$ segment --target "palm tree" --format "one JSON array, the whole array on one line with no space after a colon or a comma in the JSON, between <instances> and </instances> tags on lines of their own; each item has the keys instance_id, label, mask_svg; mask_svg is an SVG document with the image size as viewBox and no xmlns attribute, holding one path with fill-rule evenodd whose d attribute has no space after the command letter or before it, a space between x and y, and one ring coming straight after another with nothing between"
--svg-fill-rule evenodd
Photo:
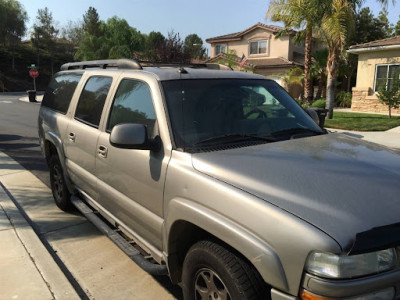
<instances>
[{"instance_id":1,"label":"palm tree","mask_svg":"<svg viewBox=\"0 0 400 300\"><path fill-rule=\"evenodd\" d=\"M313 30L319 26L324 12L330 1L324 0L325 1L315 0L271 0L269 8L265 17L273 19L271 21L280 21L284 23L287 31L290 28L304 28L303 34L305 35L305 50L304 73L304 96L310 103L312 100L312 81L310 80L309 71L311 64L311 58L312 42Z\"/></svg>"},{"instance_id":2,"label":"palm tree","mask_svg":"<svg viewBox=\"0 0 400 300\"><path fill-rule=\"evenodd\" d=\"M285 73L286 74L282 77L282 81L286 87L286 88L288 92L292 97L296 98L298 95L297 91L301 90L301 87L304 82L304 75L303 71L301 67L293 67Z\"/></svg>"},{"instance_id":3,"label":"palm tree","mask_svg":"<svg viewBox=\"0 0 400 300\"><path fill-rule=\"evenodd\" d=\"M328 110L328 117L330 120L333 116L334 96L340 57L345 48L347 39L352 33L354 29L354 4L346 0L331 0L331 4L330 9L326 11L323 17L320 28L319 33L328 46L327 73L327 96L326 107Z\"/></svg>"},{"instance_id":4,"label":"palm tree","mask_svg":"<svg viewBox=\"0 0 400 300\"><path fill-rule=\"evenodd\" d=\"M310 78L319 80L318 81L318 89L316 94L315 99L319 99L322 97L320 96L325 97L324 88L326 88L326 69L327 63L328 49L325 49L317 51L311 55L313 59L310 68Z\"/></svg>"}]
</instances>

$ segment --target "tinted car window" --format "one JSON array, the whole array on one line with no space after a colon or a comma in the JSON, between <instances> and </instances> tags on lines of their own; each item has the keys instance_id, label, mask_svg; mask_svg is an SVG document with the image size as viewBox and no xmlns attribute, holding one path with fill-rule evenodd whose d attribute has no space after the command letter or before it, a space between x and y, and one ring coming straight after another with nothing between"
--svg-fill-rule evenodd
<instances>
[{"instance_id":1,"label":"tinted car window","mask_svg":"<svg viewBox=\"0 0 400 300\"><path fill-rule=\"evenodd\" d=\"M148 85L145 83L137 80L123 79L120 84L117 91L111 111L107 130L111 131L114 126L121 123L130 123L143 124L147 126L149 137L153 137L154 126L156 118L151 95Z\"/></svg>"},{"instance_id":2,"label":"tinted car window","mask_svg":"<svg viewBox=\"0 0 400 300\"><path fill-rule=\"evenodd\" d=\"M259 138L258 141L262 142L263 138L274 137L279 134L278 139L291 138L291 131L310 131L321 133L321 129L313 122L296 102L275 82L267 80L217 79L205 80L171 80L162 82L166 99L176 146L191 151L203 146L226 146L230 143L235 143L240 139L248 142L249 137ZM284 137L279 133L289 132ZM221 137L236 137L228 140Z\"/></svg>"},{"instance_id":3,"label":"tinted car window","mask_svg":"<svg viewBox=\"0 0 400 300\"><path fill-rule=\"evenodd\" d=\"M45 93L42 103L43 106L50 108L61 113L66 114L72 97L75 90L83 74L71 73L66 74L58 74L53 77Z\"/></svg>"},{"instance_id":4,"label":"tinted car window","mask_svg":"<svg viewBox=\"0 0 400 300\"><path fill-rule=\"evenodd\" d=\"M112 78L108 77L98 77L94 76L94 77L89 78L80 96L76 110L75 117L78 120L93 126L98 127L100 120L104 104L112 82Z\"/></svg>"}]
</instances>

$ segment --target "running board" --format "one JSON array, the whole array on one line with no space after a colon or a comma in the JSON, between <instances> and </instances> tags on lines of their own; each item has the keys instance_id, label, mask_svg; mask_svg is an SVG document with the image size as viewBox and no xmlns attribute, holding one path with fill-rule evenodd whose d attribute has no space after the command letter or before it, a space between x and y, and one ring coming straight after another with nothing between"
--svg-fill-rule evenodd
<instances>
[{"instance_id":1,"label":"running board","mask_svg":"<svg viewBox=\"0 0 400 300\"><path fill-rule=\"evenodd\" d=\"M151 262L146 259L137 249L118 233L118 231L111 228L97 216L95 211L94 211L80 199L75 196L71 196L71 201L74 206L93 224L104 234L112 241L131 259L141 268L147 272L152 275L167 275L168 271L166 266Z\"/></svg>"}]
</instances>

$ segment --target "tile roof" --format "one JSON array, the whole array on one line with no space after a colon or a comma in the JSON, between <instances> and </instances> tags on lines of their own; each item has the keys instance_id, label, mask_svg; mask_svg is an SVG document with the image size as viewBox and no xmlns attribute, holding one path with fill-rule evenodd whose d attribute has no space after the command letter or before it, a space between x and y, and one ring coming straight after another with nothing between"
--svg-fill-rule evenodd
<instances>
[{"instance_id":1,"label":"tile roof","mask_svg":"<svg viewBox=\"0 0 400 300\"><path fill-rule=\"evenodd\" d=\"M206 42L211 43L220 41L231 40L239 40L247 33L257 28L260 28L268 30L275 34L280 31L284 29L283 27L272 25L267 25L259 22L251 27L244 30L244 31L228 34L210 38L206 39ZM295 31L291 31L289 32L293 32Z\"/></svg>"},{"instance_id":2,"label":"tile roof","mask_svg":"<svg viewBox=\"0 0 400 300\"><path fill-rule=\"evenodd\" d=\"M366 43L350 46L350 49L354 49L369 48L387 46L396 45L400 45L400 35L397 36L380 40L378 40Z\"/></svg>"},{"instance_id":3,"label":"tile roof","mask_svg":"<svg viewBox=\"0 0 400 300\"><path fill-rule=\"evenodd\" d=\"M252 68L259 69L275 68L282 67L303 66L303 64L296 62L288 60L282 57L278 57L274 58L265 58L261 59L257 58L258 59L252 58L248 58L245 64L245 66ZM226 59L234 61L239 64L241 60L241 58L236 56L231 56L228 58L226 54L222 53L221 53L216 56L208 60L207 63L211 63L217 61L219 60L217 59Z\"/></svg>"},{"instance_id":4,"label":"tile roof","mask_svg":"<svg viewBox=\"0 0 400 300\"><path fill-rule=\"evenodd\" d=\"M254 65L254 68L259 69L271 68L282 67L301 66L303 65L300 63L288 60L282 57L278 57L276 58L255 59L253 59L249 58L247 61L249 64Z\"/></svg>"}]
</instances>

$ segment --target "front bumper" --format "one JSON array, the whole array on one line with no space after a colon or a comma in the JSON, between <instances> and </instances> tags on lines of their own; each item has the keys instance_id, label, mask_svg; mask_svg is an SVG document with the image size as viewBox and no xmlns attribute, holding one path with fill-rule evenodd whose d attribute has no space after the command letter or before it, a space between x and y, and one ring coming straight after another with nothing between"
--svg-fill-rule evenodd
<instances>
[{"instance_id":1,"label":"front bumper","mask_svg":"<svg viewBox=\"0 0 400 300\"><path fill-rule=\"evenodd\" d=\"M305 274L303 282L303 289L311 292L317 295L332 298L341 298L352 297L382 290L392 287L395 289L395 299L400 299L400 268L395 269L395 270L371 276L356 279L338 280L333 280L325 279L309 274Z\"/></svg>"}]
</instances>

